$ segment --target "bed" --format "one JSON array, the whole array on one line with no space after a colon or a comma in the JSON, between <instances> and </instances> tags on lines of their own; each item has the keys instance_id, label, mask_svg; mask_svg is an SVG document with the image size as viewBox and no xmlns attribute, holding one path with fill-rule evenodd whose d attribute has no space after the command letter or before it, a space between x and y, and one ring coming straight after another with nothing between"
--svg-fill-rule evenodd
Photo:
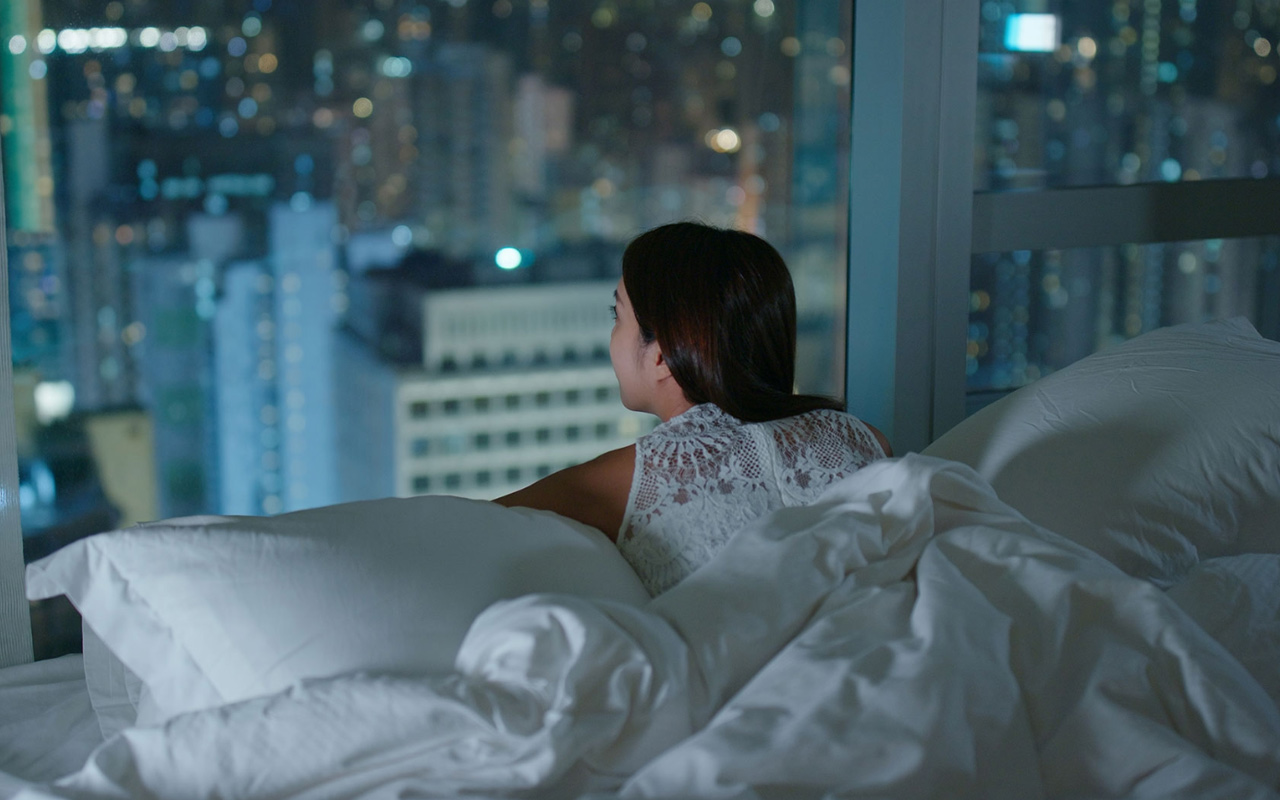
<instances>
[{"instance_id":1,"label":"bed","mask_svg":"<svg viewBox=\"0 0 1280 800\"><path fill-rule=\"evenodd\" d=\"M0 671L0 798L247 797L297 798L478 796L563 798L1280 797L1280 347L1236 320L1159 330L1081 361L981 411L921 453L877 462L835 485L812 506L779 511L744 528L715 559L674 589L650 600L603 536L555 516L446 497L375 501L266 518L199 518L166 521L84 540L29 568L31 597L67 594L85 616L85 655Z\"/></svg>"}]
</instances>

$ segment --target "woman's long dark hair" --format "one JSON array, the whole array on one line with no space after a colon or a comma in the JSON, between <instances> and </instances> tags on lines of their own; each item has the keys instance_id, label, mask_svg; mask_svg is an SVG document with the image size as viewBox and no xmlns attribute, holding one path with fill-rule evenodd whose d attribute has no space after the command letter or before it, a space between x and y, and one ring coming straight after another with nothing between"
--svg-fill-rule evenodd
<instances>
[{"instance_id":1,"label":"woman's long dark hair","mask_svg":"<svg viewBox=\"0 0 1280 800\"><path fill-rule=\"evenodd\" d=\"M745 232L715 228L698 223L679 222L652 229L632 241L623 255L622 279L645 342L657 341L675 380L691 403L713 403L732 416L749 422L778 419L818 409L842 409L841 403L826 397L794 394L796 335L795 294L789 272L780 254L763 239Z\"/></svg>"}]
</instances>

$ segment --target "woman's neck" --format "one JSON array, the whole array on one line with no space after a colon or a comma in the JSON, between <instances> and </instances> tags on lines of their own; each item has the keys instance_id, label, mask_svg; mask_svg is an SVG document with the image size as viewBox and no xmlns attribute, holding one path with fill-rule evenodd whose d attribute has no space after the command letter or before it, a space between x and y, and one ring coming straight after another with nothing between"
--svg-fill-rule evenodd
<instances>
[{"instance_id":1,"label":"woman's neck","mask_svg":"<svg viewBox=\"0 0 1280 800\"><path fill-rule=\"evenodd\" d=\"M659 418L662 422L666 422L675 417L693 408L695 404L691 403L681 392L677 398L665 398L656 403L653 411Z\"/></svg>"}]
</instances>

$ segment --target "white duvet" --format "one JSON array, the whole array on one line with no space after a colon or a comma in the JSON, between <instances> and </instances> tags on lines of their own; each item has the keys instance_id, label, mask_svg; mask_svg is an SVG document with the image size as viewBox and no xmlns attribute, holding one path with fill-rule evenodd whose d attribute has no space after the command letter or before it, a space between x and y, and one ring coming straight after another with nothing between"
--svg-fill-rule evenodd
<instances>
[{"instance_id":1,"label":"white duvet","mask_svg":"<svg viewBox=\"0 0 1280 800\"><path fill-rule=\"evenodd\" d=\"M1022 520L967 468L938 459L912 456L873 464L835 486L815 506L780 511L745 530L708 566L642 609L547 594L491 606L472 626L451 674L411 679L359 674L301 684L283 693L175 718L162 728L127 730L101 745L83 769L53 785L21 788L19 798L297 798L483 796L674 798L802 797L953 798L1124 797L1275 798L1280 784L1280 709L1254 677L1163 592L1123 573L1090 552Z\"/></svg>"}]
</instances>

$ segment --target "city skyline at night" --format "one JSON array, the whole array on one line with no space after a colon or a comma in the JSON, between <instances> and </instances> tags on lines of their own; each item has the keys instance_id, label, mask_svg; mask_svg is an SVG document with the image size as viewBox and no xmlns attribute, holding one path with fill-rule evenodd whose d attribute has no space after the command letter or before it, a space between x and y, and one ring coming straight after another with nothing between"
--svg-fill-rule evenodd
<instances>
[{"instance_id":1,"label":"city skyline at night","mask_svg":"<svg viewBox=\"0 0 1280 800\"><path fill-rule=\"evenodd\" d=\"M229 496L217 477L220 425L275 443L234 457L257 459L264 510L294 507L283 488L290 401L330 409L323 379L305 390L283 385L292 335L314 344L337 331L385 327L385 320L359 318L351 302L374 273L413 261L451 266L435 278L437 288L525 286L614 276L623 244L645 228L685 217L756 231L777 245L792 267L800 308L800 389L839 395L843 384L842 304L846 290L847 214L852 6L832 0L737 0L551 3L546 0L445 1L25 2L10 5L3 23L2 116L9 198L14 333L19 366L74 387L77 411L139 406L161 414L146 359L164 325L188 326L204 350L183 363L205 365L188 379L201 390L203 469L198 497ZM1275 79L1276 3L1105 3L982 3L974 187L991 191L1276 174L1280 121ZM968 375L973 390L1014 388L1117 340L1172 322L1245 312L1267 332L1278 247L1260 240L975 255L973 263ZM191 307L156 320L141 291L154 264L171 264ZM1057 40L1044 52L1019 51L1006 39L1011 16L1025 11L1053 15ZM235 404L217 399L231 364L266 382L244 396L259 406L252 424L217 423ZM307 303L290 329L291 289L318 263ZM320 208L332 215L303 239L282 238L291 220L310 219Z\"/></svg>"},{"instance_id":2,"label":"city skyline at night","mask_svg":"<svg viewBox=\"0 0 1280 800\"><path fill-rule=\"evenodd\" d=\"M490 496L630 441L653 424L623 409L607 378L607 305L625 241L648 227L685 217L757 231L775 243L793 265L801 316L801 385L838 394L843 366L837 321L843 297L849 71L848 10L835 1L593 5L347 2L59 3L30 1L3 26L2 74L16 76L25 94L0 93L6 157L17 143L48 155L38 177L6 182L10 197L23 185L38 185L48 202L8 226L15 283L15 365L36 384L66 387L65 451L94 468L73 473L90 489L113 461L82 431L122 409L141 409L153 451L135 499L89 493L130 514L272 513L368 496L436 491ZM445 339L438 319L459 291L515 320L526 305L534 327L599 314L569 347L532 351L518 332L489 359L432 361ZM40 535L37 515L74 537L96 522L63 504L76 487L59 478L60 493L34 496L27 535ZM408 267L439 297L391 314L369 292L418 293L388 276ZM58 456L36 447L22 457L59 473Z\"/></svg>"}]
</instances>

